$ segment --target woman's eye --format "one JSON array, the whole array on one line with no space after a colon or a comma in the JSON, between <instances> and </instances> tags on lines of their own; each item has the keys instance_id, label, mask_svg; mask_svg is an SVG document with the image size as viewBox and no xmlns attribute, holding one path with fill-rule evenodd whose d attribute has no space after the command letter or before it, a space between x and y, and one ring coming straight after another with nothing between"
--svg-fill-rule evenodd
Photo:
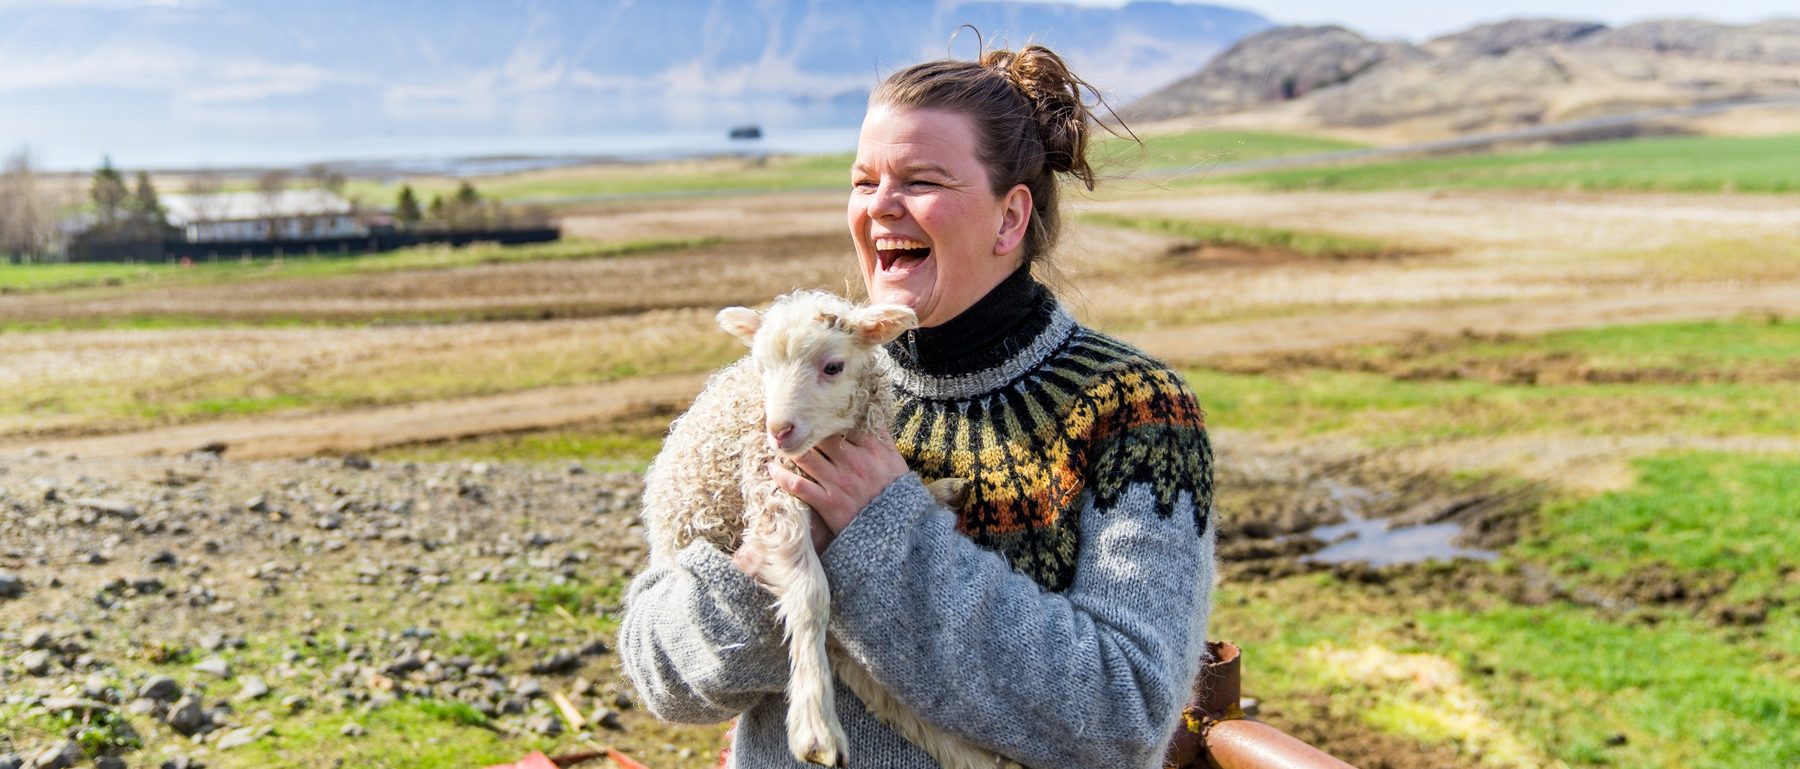
<instances>
[{"instance_id":1,"label":"woman's eye","mask_svg":"<svg viewBox=\"0 0 1800 769\"><path fill-rule=\"evenodd\" d=\"M833 361L825 365L822 370L825 375L830 376L835 376L839 374L843 371L844 365L842 362Z\"/></svg>"},{"instance_id":2,"label":"woman's eye","mask_svg":"<svg viewBox=\"0 0 1800 769\"><path fill-rule=\"evenodd\" d=\"M859 180L853 182L853 187L866 190L873 189L878 186L876 182L868 180Z\"/></svg>"}]
</instances>

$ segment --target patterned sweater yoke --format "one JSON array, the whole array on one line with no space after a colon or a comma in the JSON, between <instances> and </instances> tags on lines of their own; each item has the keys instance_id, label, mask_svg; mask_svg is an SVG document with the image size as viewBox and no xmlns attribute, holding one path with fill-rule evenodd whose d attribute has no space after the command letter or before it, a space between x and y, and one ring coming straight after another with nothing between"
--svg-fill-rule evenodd
<instances>
[{"instance_id":1,"label":"patterned sweater yoke","mask_svg":"<svg viewBox=\"0 0 1800 769\"><path fill-rule=\"evenodd\" d=\"M895 440L910 466L927 481L951 476L972 481L970 496L958 515L958 529L981 546L1002 553L1016 569L1052 592L1066 590L1074 578L1080 547L1082 495L1092 492L1097 509L1111 509L1130 485L1143 482L1153 488L1157 514L1171 516L1182 493L1188 493L1198 532L1204 534L1212 496L1212 454L1197 401L1177 373L1129 345L1083 327L1023 269L950 325L911 333L885 349L897 395ZM975 324L990 334L971 333Z\"/></svg>"}]
</instances>

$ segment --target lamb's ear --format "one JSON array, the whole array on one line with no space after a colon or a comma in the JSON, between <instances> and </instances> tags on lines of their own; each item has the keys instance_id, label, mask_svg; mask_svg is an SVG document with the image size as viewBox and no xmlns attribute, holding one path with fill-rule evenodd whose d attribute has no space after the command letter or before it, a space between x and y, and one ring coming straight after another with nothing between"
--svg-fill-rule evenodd
<instances>
[{"instance_id":1,"label":"lamb's ear","mask_svg":"<svg viewBox=\"0 0 1800 769\"><path fill-rule=\"evenodd\" d=\"M883 304L860 308L851 315L851 324L855 329L859 341L872 346L883 344L896 338L906 331L917 327L918 323L915 312L908 307L894 304Z\"/></svg>"},{"instance_id":2,"label":"lamb's ear","mask_svg":"<svg viewBox=\"0 0 1800 769\"><path fill-rule=\"evenodd\" d=\"M755 335L761 324L762 318L760 314L748 307L727 307L717 314L716 321L721 328L735 336L748 346L752 343Z\"/></svg>"}]
</instances>

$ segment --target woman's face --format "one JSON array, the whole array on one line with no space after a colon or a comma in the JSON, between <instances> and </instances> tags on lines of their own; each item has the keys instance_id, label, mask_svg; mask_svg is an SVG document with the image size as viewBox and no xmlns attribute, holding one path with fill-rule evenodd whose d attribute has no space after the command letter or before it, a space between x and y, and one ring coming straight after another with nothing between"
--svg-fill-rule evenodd
<instances>
[{"instance_id":1,"label":"woman's face","mask_svg":"<svg viewBox=\"0 0 1800 769\"><path fill-rule=\"evenodd\" d=\"M865 116L852 173L853 188L848 203L848 222L864 282L872 302L902 304L915 310L922 327L937 326L961 314L1021 265L1021 247L1031 195L1021 184L999 197L993 194L985 168L977 157L975 127L970 118L955 112L925 109L899 110L878 104Z\"/></svg>"}]
</instances>

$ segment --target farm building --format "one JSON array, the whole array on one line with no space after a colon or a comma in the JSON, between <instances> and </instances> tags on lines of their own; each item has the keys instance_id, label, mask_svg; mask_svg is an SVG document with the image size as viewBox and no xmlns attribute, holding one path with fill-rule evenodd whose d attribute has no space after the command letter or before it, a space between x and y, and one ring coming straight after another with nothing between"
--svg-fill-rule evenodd
<instances>
[{"instance_id":1,"label":"farm building","mask_svg":"<svg viewBox=\"0 0 1800 769\"><path fill-rule=\"evenodd\" d=\"M368 234L367 229L358 221L351 203L329 191L320 189L282 190L278 193L240 192L196 195L168 195L161 198L170 224L180 230L188 243L257 241L360 237Z\"/></svg>"}]
</instances>

